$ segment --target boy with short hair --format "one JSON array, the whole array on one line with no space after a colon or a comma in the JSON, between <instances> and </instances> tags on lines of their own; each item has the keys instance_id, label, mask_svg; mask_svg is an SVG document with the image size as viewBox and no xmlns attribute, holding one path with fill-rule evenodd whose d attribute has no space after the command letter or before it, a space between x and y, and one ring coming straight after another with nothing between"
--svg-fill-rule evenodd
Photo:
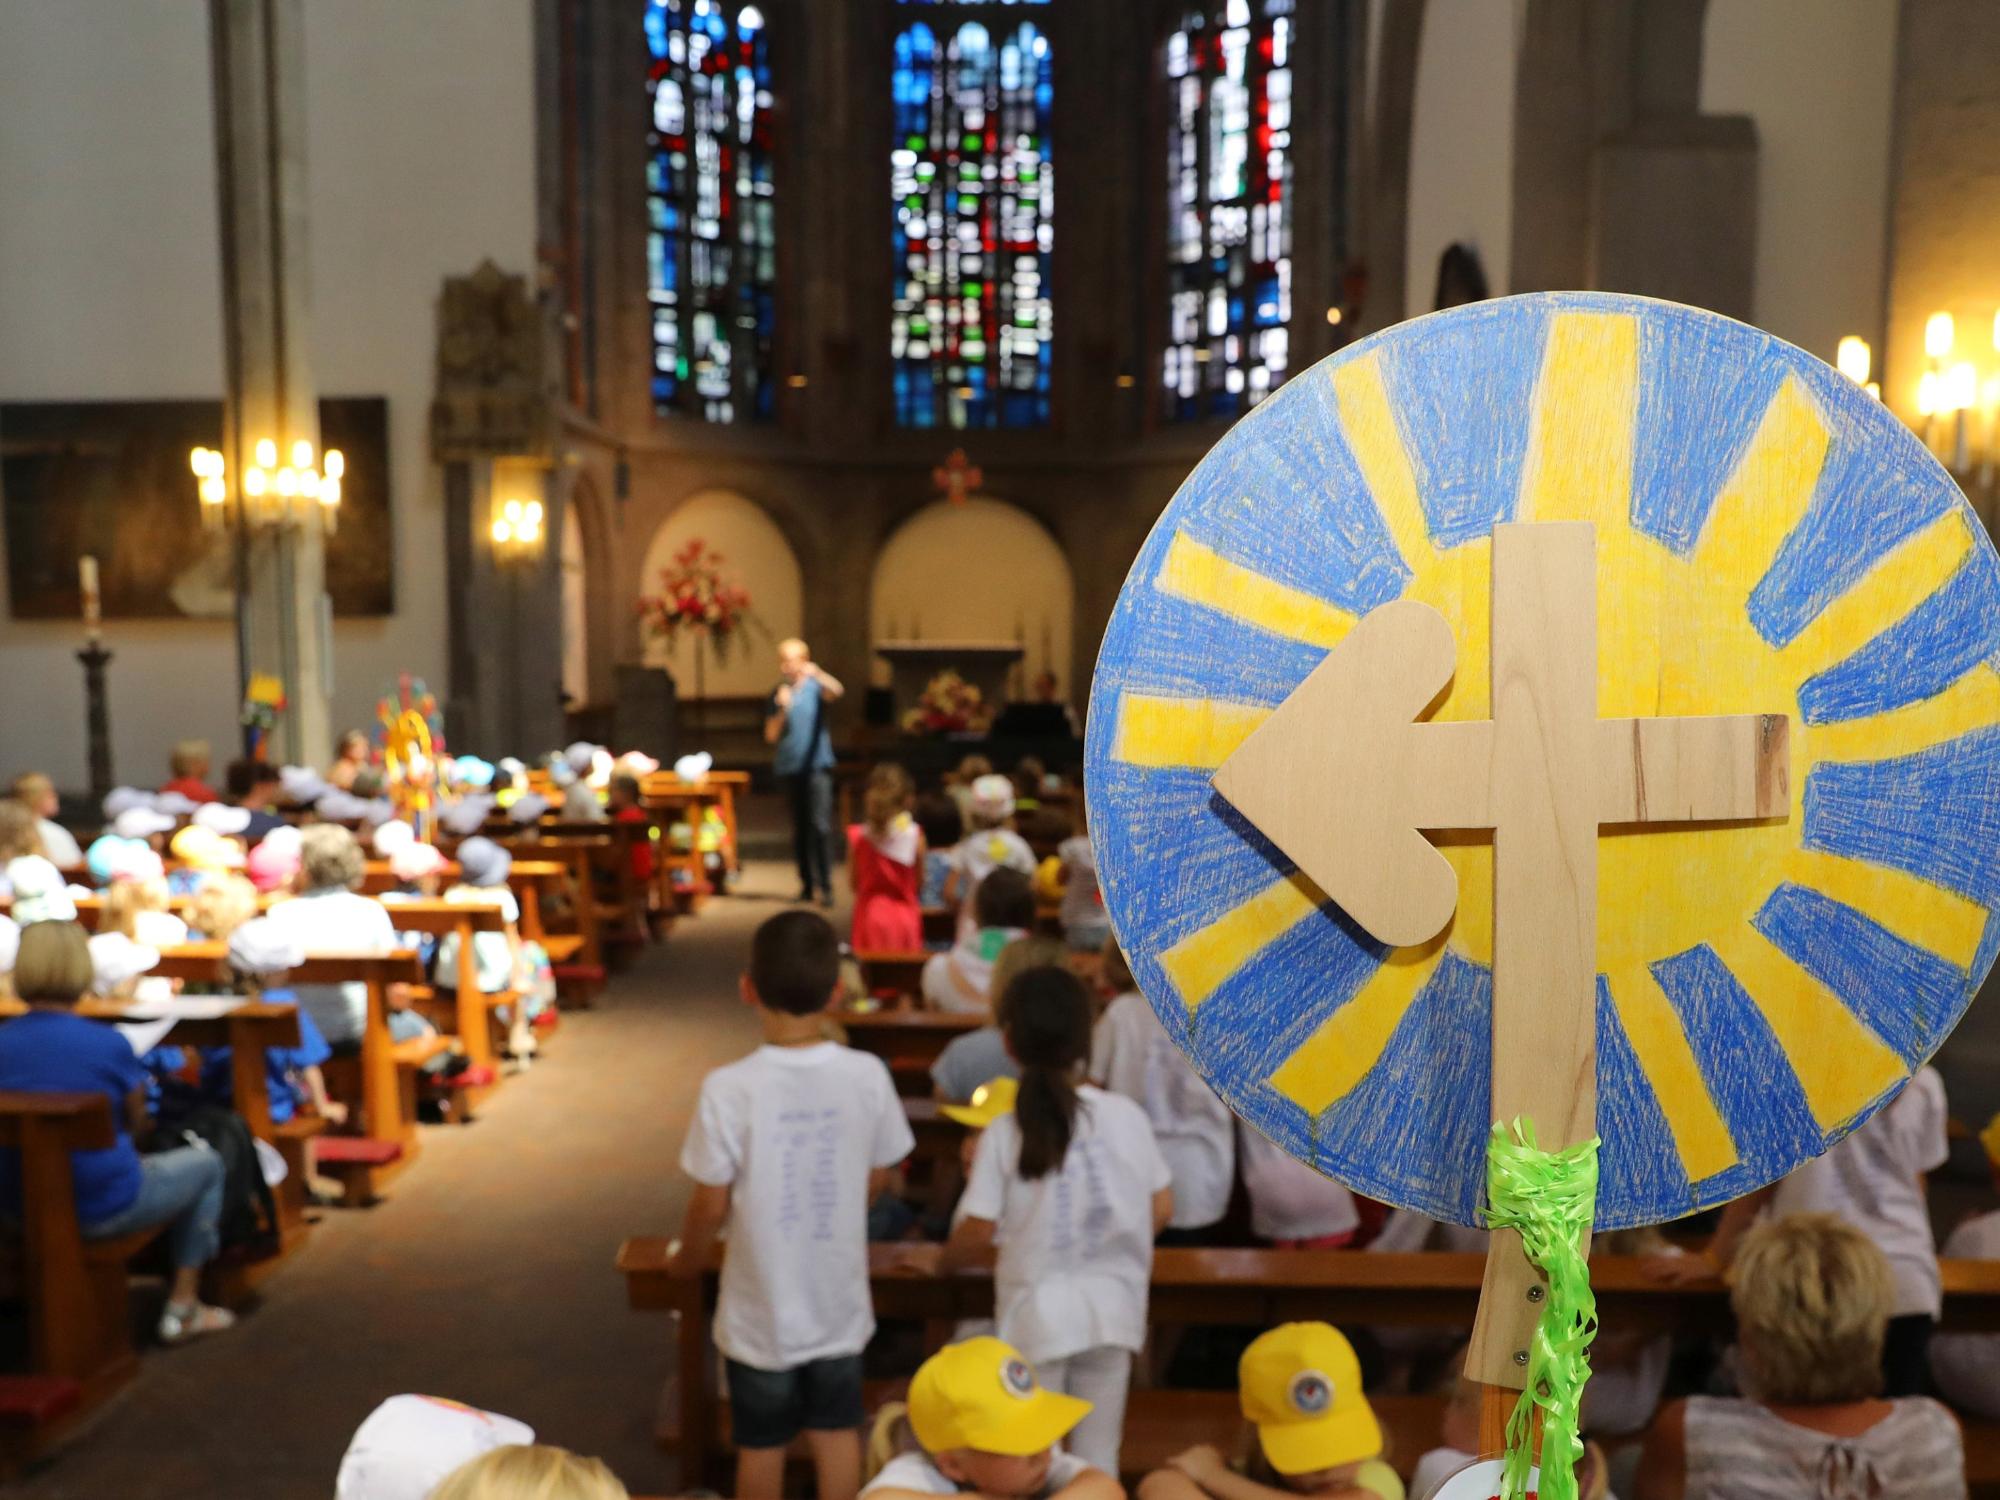
<instances>
[{"instance_id":1,"label":"boy with short hair","mask_svg":"<svg viewBox=\"0 0 2000 1500\"><path fill-rule=\"evenodd\" d=\"M923 1496L969 1494L1000 1500L1124 1500L1117 1479L1056 1447L1093 1408L1088 1401L1042 1388L1027 1360L1000 1338L978 1337L948 1346L921 1365L910 1386L907 1417L920 1449L899 1455L884 1466L863 1493L875 1500L912 1500Z\"/></svg>"},{"instance_id":2,"label":"boy with short hair","mask_svg":"<svg viewBox=\"0 0 2000 1500\"><path fill-rule=\"evenodd\" d=\"M723 1266L714 1337L726 1359L738 1460L736 1494L744 1500L773 1500L780 1494L785 1448L803 1430L809 1439L821 1500L852 1500L860 1482L861 1352L874 1331L866 1241L867 1208L914 1144L900 1099L882 1060L825 1040L823 1014L835 996L839 971L838 941L831 926L816 913L790 910L758 927L741 995L760 1013L764 1045L705 1077L680 1163L695 1183L671 1269L677 1274L699 1275L726 1225L730 1249Z\"/></svg>"}]
</instances>

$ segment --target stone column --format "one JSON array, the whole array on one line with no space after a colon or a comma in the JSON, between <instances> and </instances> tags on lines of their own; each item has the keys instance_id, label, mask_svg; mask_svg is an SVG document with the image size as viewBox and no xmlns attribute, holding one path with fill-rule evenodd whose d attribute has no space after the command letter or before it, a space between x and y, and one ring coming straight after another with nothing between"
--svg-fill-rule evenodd
<instances>
[{"instance_id":1,"label":"stone column","mask_svg":"<svg viewBox=\"0 0 2000 1500\"><path fill-rule=\"evenodd\" d=\"M251 465L257 442L269 437L285 452L302 439L319 455L318 406L308 358L307 210L302 0L209 0L225 355L225 457L232 486ZM301 525L263 528L242 537L238 632L241 675L269 673L283 682L288 708L276 728L276 753L287 762L323 764L331 755L330 610L325 596L323 537L316 517Z\"/></svg>"}]
</instances>

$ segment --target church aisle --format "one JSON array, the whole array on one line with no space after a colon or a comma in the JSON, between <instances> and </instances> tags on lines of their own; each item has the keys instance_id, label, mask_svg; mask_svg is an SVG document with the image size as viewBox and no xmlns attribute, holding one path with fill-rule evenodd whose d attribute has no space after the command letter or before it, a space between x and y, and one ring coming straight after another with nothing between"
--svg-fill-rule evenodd
<instances>
[{"instance_id":1,"label":"church aisle","mask_svg":"<svg viewBox=\"0 0 2000 1500\"><path fill-rule=\"evenodd\" d=\"M676 1228L685 1194L675 1161L701 1075L756 1043L756 1017L736 996L753 926L781 908L796 884L788 864L757 862L746 867L742 894L712 902L613 982L592 1010L566 1015L546 1061L502 1089L468 1129L427 1128L422 1157L374 1210L327 1213L307 1248L266 1283L264 1303L231 1334L174 1351L147 1349L137 1383L50 1463L9 1492L28 1500L149 1500L201 1495L262 1500L326 1500L348 1438L379 1399L401 1391L448 1396L526 1420L544 1440L604 1458L638 1494L665 1490L670 1464L651 1439L654 1410L671 1361L662 1320L630 1313L612 1261L620 1240L633 1233Z\"/></svg>"}]
</instances>

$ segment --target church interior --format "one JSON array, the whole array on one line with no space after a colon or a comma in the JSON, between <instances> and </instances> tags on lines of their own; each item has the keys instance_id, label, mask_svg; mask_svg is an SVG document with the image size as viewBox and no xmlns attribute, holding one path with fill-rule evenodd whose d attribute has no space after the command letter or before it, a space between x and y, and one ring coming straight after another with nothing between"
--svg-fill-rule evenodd
<instances>
[{"instance_id":1,"label":"church interior","mask_svg":"<svg viewBox=\"0 0 2000 1500\"><path fill-rule=\"evenodd\" d=\"M0 900L0 1491L27 1500L612 1500L680 1495L1327 1500L1947 1500L2000 1496L2000 996L2000 551L2000 8L1971 0L11 0L0 19Z\"/></svg>"}]
</instances>

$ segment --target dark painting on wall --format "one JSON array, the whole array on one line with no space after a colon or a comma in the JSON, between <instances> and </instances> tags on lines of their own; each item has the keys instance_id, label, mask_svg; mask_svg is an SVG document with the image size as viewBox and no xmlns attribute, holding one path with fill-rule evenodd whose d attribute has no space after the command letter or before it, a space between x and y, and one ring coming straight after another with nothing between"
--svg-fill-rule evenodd
<instances>
[{"instance_id":1,"label":"dark painting on wall","mask_svg":"<svg viewBox=\"0 0 2000 1500\"><path fill-rule=\"evenodd\" d=\"M222 404L211 401L117 401L0 404L0 520L4 520L10 610L16 620L79 617L78 559L93 554L99 561L102 608L105 618L223 618L233 614L232 552L227 535L203 529L189 455L194 446L219 447L222 439ZM378 396L321 399L321 443L342 452L346 461L338 526L326 552L327 584L336 616L381 616L394 612L393 561L387 441L387 400Z\"/></svg>"}]
</instances>

